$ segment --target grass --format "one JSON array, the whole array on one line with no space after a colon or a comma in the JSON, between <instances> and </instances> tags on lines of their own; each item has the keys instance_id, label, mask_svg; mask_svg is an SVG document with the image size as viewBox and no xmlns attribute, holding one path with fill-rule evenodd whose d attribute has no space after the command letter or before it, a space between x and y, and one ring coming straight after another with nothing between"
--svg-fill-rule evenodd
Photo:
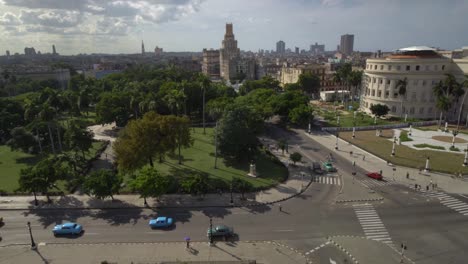
<instances>
[{"instance_id":1,"label":"grass","mask_svg":"<svg viewBox=\"0 0 468 264\"><path fill-rule=\"evenodd\" d=\"M401 142L413 141L414 140L408 137L408 132L404 130L402 130L400 134L400 138Z\"/></svg>"},{"instance_id":2,"label":"grass","mask_svg":"<svg viewBox=\"0 0 468 264\"><path fill-rule=\"evenodd\" d=\"M33 155L17 151L12 151L9 147L4 145L0 145L0 190L6 191L8 193L14 192L19 186L18 181L20 173L20 170L29 166L33 166L35 164L41 159L41 155ZM97 151L102 148L102 147L105 142L95 141L97 142L93 142L92 147L89 152L85 154L86 159L91 159L95 156ZM66 191L64 182L58 182L58 185L65 193Z\"/></svg>"},{"instance_id":3,"label":"grass","mask_svg":"<svg viewBox=\"0 0 468 264\"><path fill-rule=\"evenodd\" d=\"M161 163L155 162L154 167L163 174L170 175L179 178L192 174L201 173L208 175L211 181L217 183L218 186L228 186L233 177L242 178L249 182L257 189L261 189L276 185L277 183L285 180L288 175L288 169L273 156L265 152L261 152L257 158L256 165L256 169L258 177L254 178L246 175L249 171L249 163L246 161L236 164L231 164L227 165L222 158L218 157L217 165L217 169L213 168L215 159L214 154L215 148L213 138L213 128L206 128L206 135L204 135L201 128L195 128L195 132L191 132L194 139L194 145L186 149L182 149L181 153L183 157L183 161L181 165L178 164L178 158L177 153L168 157Z\"/></svg>"},{"instance_id":4,"label":"grass","mask_svg":"<svg viewBox=\"0 0 468 264\"><path fill-rule=\"evenodd\" d=\"M461 150L459 148L452 146L448 149L451 151L455 151L458 152Z\"/></svg>"},{"instance_id":5,"label":"grass","mask_svg":"<svg viewBox=\"0 0 468 264\"><path fill-rule=\"evenodd\" d=\"M414 144L413 146L417 148L429 148L441 150L445 150L445 147L441 146L437 146L428 144L423 143L425 144Z\"/></svg>"},{"instance_id":6,"label":"grass","mask_svg":"<svg viewBox=\"0 0 468 264\"><path fill-rule=\"evenodd\" d=\"M462 167L464 156L465 155L457 153L442 153L438 151L424 149L418 150L402 145L397 145L395 158L390 155L392 148L392 141L390 139L394 137L392 130L383 130L383 137L375 137L375 131L362 131L356 132L356 138L352 140L352 132L344 132L340 133L341 137L365 150L393 163L398 165L416 168L424 168L426 157L430 157L430 165L432 170L453 174L461 172L464 173L468 173L468 167Z\"/></svg>"}]
</instances>

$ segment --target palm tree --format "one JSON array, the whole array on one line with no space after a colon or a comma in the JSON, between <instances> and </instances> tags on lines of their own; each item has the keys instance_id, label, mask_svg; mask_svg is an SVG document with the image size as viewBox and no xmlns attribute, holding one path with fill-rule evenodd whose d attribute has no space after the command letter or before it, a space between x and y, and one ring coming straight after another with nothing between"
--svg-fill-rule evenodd
<instances>
[{"instance_id":1,"label":"palm tree","mask_svg":"<svg viewBox=\"0 0 468 264\"><path fill-rule=\"evenodd\" d=\"M51 121L53 120L55 112L52 107L50 107L48 103L44 103L41 107L38 115L41 121L45 121L47 124L50 139L51 143L52 151L54 155L56 154L54 140L53 141L53 136L51 128Z\"/></svg>"},{"instance_id":2,"label":"palm tree","mask_svg":"<svg viewBox=\"0 0 468 264\"><path fill-rule=\"evenodd\" d=\"M206 134L205 127L205 97L206 89L210 87L211 83L210 79L204 74L202 74L204 73L200 74L198 78L201 86L203 90L202 97L202 114L203 130L203 134Z\"/></svg>"},{"instance_id":3,"label":"palm tree","mask_svg":"<svg viewBox=\"0 0 468 264\"><path fill-rule=\"evenodd\" d=\"M358 90L360 91L360 88L358 89L359 88L362 82L362 76L363 72L361 71L352 71L350 75L349 81L353 89L352 93L351 93L353 101L354 101L354 97Z\"/></svg>"},{"instance_id":4,"label":"palm tree","mask_svg":"<svg viewBox=\"0 0 468 264\"><path fill-rule=\"evenodd\" d=\"M401 111L400 118L402 117L403 113L403 104L404 98L407 92L407 78L402 79L404 80L398 80L396 86L397 90L398 88L398 93L401 99L401 108L400 106Z\"/></svg>"},{"instance_id":5,"label":"palm tree","mask_svg":"<svg viewBox=\"0 0 468 264\"><path fill-rule=\"evenodd\" d=\"M333 74L333 78L332 78L335 85L334 91L335 93L335 101L336 103L337 93L337 85L340 84L341 84L341 77L339 72L338 71Z\"/></svg>"},{"instance_id":6,"label":"palm tree","mask_svg":"<svg viewBox=\"0 0 468 264\"><path fill-rule=\"evenodd\" d=\"M468 94L465 90L464 93L464 95L462 101L460 105L458 116L457 125L457 130L459 130L459 126L461 117L461 115L465 100L467 94ZM461 87L468 88L468 75L465 75L465 79L461 85Z\"/></svg>"},{"instance_id":7,"label":"palm tree","mask_svg":"<svg viewBox=\"0 0 468 264\"><path fill-rule=\"evenodd\" d=\"M164 98L168 106L171 110L171 114L179 115L180 111L181 108L186 99L186 95L185 95L184 91L175 89L173 89L168 92Z\"/></svg>"},{"instance_id":8,"label":"palm tree","mask_svg":"<svg viewBox=\"0 0 468 264\"><path fill-rule=\"evenodd\" d=\"M433 91L436 96L437 100L436 106L441 112L439 123L439 127L441 126L442 114L447 112L452 107L454 100L458 100L464 92L464 91L460 84L456 81L455 77L451 74L446 74L446 77L444 81L440 81L435 87L434 85ZM447 115L444 116L447 118Z\"/></svg>"}]
</instances>

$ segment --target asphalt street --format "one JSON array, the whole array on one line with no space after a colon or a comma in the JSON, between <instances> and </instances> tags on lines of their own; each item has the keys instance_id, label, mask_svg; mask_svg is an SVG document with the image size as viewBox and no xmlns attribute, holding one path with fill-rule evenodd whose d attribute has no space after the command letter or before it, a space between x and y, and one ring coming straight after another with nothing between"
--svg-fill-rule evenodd
<instances>
[{"instance_id":1,"label":"asphalt street","mask_svg":"<svg viewBox=\"0 0 468 264\"><path fill-rule=\"evenodd\" d=\"M276 205L267 205L248 208L204 208L152 210L148 209L76 210L52 210L0 211L0 215L6 223L0 230L3 240L0 245L19 243L29 243L29 236L26 222L30 220L35 242L54 243L84 243L182 241L187 235L194 241L207 241L206 232L211 216L214 224L222 223L233 227L238 240L277 240L290 245L304 253L309 252L326 241L326 237L340 235L366 237L363 226L368 221L378 220L376 227L383 226L391 245L398 249L401 243L407 243L408 249L405 254L417 263L466 263L468 243L468 217L444 205L437 199L425 196L406 186L395 184L371 185L368 181L369 189L384 197L383 201L370 202L375 213L371 220L358 219L354 207L355 203L335 203L336 197L343 185L314 183L301 195L281 203L282 213ZM298 151L303 153L305 162L324 161L329 152L298 131L291 135L281 130L275 129L271 135L276 138L287 137L290 147L289 152ZM75 221L83 225L85 230L84 234L76 238L64 237L55 238L50 231L54 225L64 221ZM332 245L326 245L310 254L311 259L317 260L322 263L332 260L338 263L349 263L344 254ZM337 158L334 163L342 177L351 177L352 170L357 172L356 180L364 182L368 180L364 171L345 160ZM168 230L153 230L148 227L149 218L160 215L175 217L176 222L175 227ZM468 202L466 197L451 195L463 202Z\"/></svg>"}]
</instances>

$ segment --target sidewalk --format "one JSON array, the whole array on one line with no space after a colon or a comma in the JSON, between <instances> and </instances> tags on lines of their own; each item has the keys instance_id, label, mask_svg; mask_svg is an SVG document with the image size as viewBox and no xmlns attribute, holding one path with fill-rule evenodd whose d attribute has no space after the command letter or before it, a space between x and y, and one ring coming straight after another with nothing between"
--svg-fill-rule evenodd
<instances>
[{"instance_id":1,"label":"sidewalk","mask_svg":"<svg viewBox=\"0 0 468 264\"><path fill-rule=\"evenodd\" d=\"M29 246L18 246L0 247L0 263L65 263L69 264L100 263L104 261L111 263L186 263L194 262L199 264L232 263L244 264L265 263L277 264L292 263L307 263L305 256L285 247L269 242L218 242L211 246L204 242L190 243L190 249L186 249L186 242L179 242L175 243L123 243L89 244L40 244L37 250L31 250Z\"/></svg>"},{"instance_id":2,"label":"sidewalk","mask_svg":"<svg viewBox=\"0 0 468 264\"><path fill-rule=\"evenodd\" d=\"M289 176L287 180L272 188L258 192L245 194L245 199L241 199L241 194L233 193L233 204L230 203L230 193L216 194L208 194L203 197L183 194L175 194L163 195L159 200L147 198L148 206L154 208L171 208L219 207L242 206L260 206L273 203L291 198L299 194L302 188L306 188L310 182L311 178L310 172L305 167L300 164L296 166L288 166L288 154L282 154L281 150L271 149L271 152L289 167ZM6 196L0 197L0 210L21 210L41 208L48 209L100 209L123 208L140 208L144 207L144 200L138 195L114 195L114 201L109 199L101 200L84 195L71 194L66 196L59 196L51 197L53 202L47 205L45 196L38 196L39 206L34 206L34 200L33 196ZM263 141L267 146L274 144L273 140L265 140ZM305 172L304 177L300 173Z\"/></svg>"},{"instance_id":3,"label":"sidewalk","mask_svg":"<svg viewBox=\"0 0 468 264\"><path fill-rule=\"evenodd\" d=\"M421 172L417 169L398 166L390 166L382 159L347 142L339 138L338 151L335 148L336 137L326 132L315 132L312 134L304 133L312 139L318 142L333 153L347 160L351 163L355 161L356 165L367 171L376 172L382 170L383 177L389 180L394 180L400 183L414 188L414 184L419 184L424 188L431 183L437 184L438 188L450 193L457 193L468 194L468 182L454 178L450 175L431 172L427 173ZM410 176L409 179L405 178L408 172ZM354 155L350 156L350 151L352 151ZM365 160L363 160L363 156L365 156ZM395 167L395 173L393 170Z\"/></svg>"}]
</instances>

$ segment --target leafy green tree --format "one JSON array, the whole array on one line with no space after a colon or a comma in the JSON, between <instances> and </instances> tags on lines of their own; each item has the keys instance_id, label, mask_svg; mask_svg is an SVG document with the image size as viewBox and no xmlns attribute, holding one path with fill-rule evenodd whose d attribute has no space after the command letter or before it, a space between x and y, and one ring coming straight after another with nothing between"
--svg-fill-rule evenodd
<instances>
[{"instance_id":1,"label":"leafy green tree","mask_svg":"<svg viewBox=\"0 0 468 264\"><path fill-rule=\"evenodd\" d=\"M151 197L155 197L157 198L166 193L171 183L169 178L160 174L155 168L151 167L144 167L138 174L135 179L130 182L130 186L136 191L137 191L144 200L144 204L147 205L146 198Z\"/></svg>"},{"instance_id":2,"label":"leafy green tree","mask_svg":"<svg viewBox=\"0 0 468 264\"><path fill-rule=\"evenodd\" d=\"M293 162L295 166L296 162L300 162L302 160L302 156L299 152L295 152L290 155L290 160L293 161Z\"/></svg>"},{"instance_id":3,"label":"leafy green tree","mask_svg":"<svg viewBox=\"0 0 468 264\"><path fill-rule=\"evenodd\" d=\"M287 143L286 139L280 139L277 143L277 147L282 150L282 154L284 155L284 151L285 151L287 147Z\"/></svg>"},{"instance_id":4,"label":"leafy green tree","mask_svg":"<svg viewBox=\"0 0 468 264\"><path fill-rule=\"evenodd\" d=\"M433 92L437 99L436 106L441 111L439 123L439 127L441 124L442 115L444 112L447 119L447 113L455 102L459 100L459 99L465 92L461 84L457 82L455 77L451 74L446 74L446 78L442 81L440 81L437 85L433 87Z\"/></svg>"},{"instance_id":5,"label":"leafy green tree","mask_svg":"<svg viewBox=\"0 0 468 264\"><path fill-rule=\"evenodd\" d=\"M241 193L242 200L243 199L245 199L245 193L248 192L252 191L254 189L252 183L251 183L248 181L237 177L233 179L232 183L233 189L237 192Z\"/></svg>"},{"instance_id":6,"label":"leafy green tree","mask_svg":"<svg viewBox=\"0 0 468 264\"><path fill-rule=\"evenodd\" d=\"M316 75L309 73L304 73L299 75L298 84L303 92L311 95L312 94L318 94L320 91L320 78Z\"/></svg>"},{"instance_id":7,"label":"leafy green tree","mask_svg":"<svg viewBox=\"0 0 468 264\"><path fill-rule=\"evenodd\" d=\"M301 88L300 84L296 83L288 83L284 85L284 90L288 92L299 91L301 91L302 87Z\"/></svg>"},{"instance_id":8,"label":"leafy green tree","mask_svg":"<svg viewBox=\"0 0 468 264\"><path fill-rule=\"evenodd\" d=\"M7 141L7 145L13 150L20 150L27 153L37 153L37 141L35 137L23 127L17 127L11 130L11 139Z\"/></svg>"},{"instance_id":9,"label":"leafy green tree","mask_svg":"<svg viewBox=\"0 0 468 264\"><path fill-rule=\"evenodd\" d=\"M42 188L41 184L42 182L41 178L37 176L37 174L33 167L27 167L29 168L21 169L20 172L20 176L18 181L19 185L18 191L33 193L34 197L34 201L36 206L38 205L37 194L39 192L41 192Z\"/></svg>"},{"instance_id":10,"label":"leafy green tree","mask_svg":"<svg viewBox=\"0 0 468 264\"><path fill-rule=\"evenodd\" d=\"M353 70L350 75L349 78L349 83L352 88L351 91L351 98L354 100L356 94L360 94L360 89L362 82L363 71L355 71Z\"/></svg>"},{"instance_id":11,"label":"leafy green tree","mask_svg":"<svg viewBox=\"0 0 468 264\"><path fill-rule=\"evenodd\" d=\"M390 109L389 109L387 105L377 104L375 104L371 106L370 109L373 115L374 115L380 118L382 116L383 116L387 115Z\"/></svg>"},{"instance_id":12,"label":"leafy green tree","mask_svg":"<svg viewBox=\"0 0 468 264\"><path fill-rule=\"evenodd\" d=\"M234 103L234 99L231 97L222 96L224 97L219 97L211 100L208 102L206 106L209 117L215 120L218 120L222 115L225 109L230 105Z\"/></svg>"},{"instance_id":13,"label":"leafy green tree","mask_svg":"<svg viewBox=\"0 0 468 264\"><path fill-rule=\"evenodd\" d=\"M271 99L271 105L275 114L288 118L289 116L289 112L293 109L301 105L308 105L309 101L308 97L302 93L298 91L287 91Z\"/></svg>"},{"instance_id":14,"label":"leafy green tree","mask_svg":"<svg viewBox=\"0 0 468 264\"><path fill-rule=\"evenodd\" d=\"M276 96L276 92L270 89L257 89L244 96L237 97L235 100L236 103L242 105L250 106L265 120L273 116L273 110L271 102Z\"/></svg>"},{"instance_id":15,"label":"leafy green tree","mask_svg":"<svg viewBox=\"0 0 468 264\"><path fill-rule=\"evenodd\" d=\"M405 78L401 80L398 80L396 86L398 93L400 97L400 101L401 105L400 107L401 111L400 117L402 117L404 113L403 112L403 106L404 98L406 97L407 89L407 78Z\"/></svg>"},{"instance_id":16,"label":"leafy green tree","mask_svg":"<svg viewBox=\"0 0 468 264\"><path fill-rule=\"evenodd\" d=\"M130 114L128 110L129 100L130 99L125 93L121 92L111 92L107 93L103 93L99 102L97 103L96 108L97 122L103 124L109 123L116 122L117 126L125 126L130 118Z\"/></svg>"},{"instance_id":17,"label":"leafy green tree","mask_svg":"<svg viewBox=\"0 0 468 264\"><path fill-rule=\"evenodd\" d=\"M10 138L12 130L16 127L23 126L25 122L23 118L24 114L24 111L22 106L19 102L7 99L0 98L0 143L1 143Z\"/></svg>"},{"instance_id":18,"label":"leafy green tree","mask_svg":"<svg viewBox=\"0 0 468 264\"><path fill-rule=\"evenodd\" d=\"M83 186L84 191L87 195L94 196L99 199L104 199L110 196L112 200L114 200L113 195L118 194L121 187L123 181L121 177L112 171L110 170L98 170L90 174L85 180Z\"/></svg>"},{"instance_id":19,"label":"leafy green tree","mask_svg":"<svg viewBox=\"0 0 468 264\"><path fill-rule=\"evenodd\" d=\"M257 135L263 130L263 119L253 108L243 105L235 104L227 108L220 122L217 135L218 139L218 147L221 155L228 159L239 161L243 158L252 159L257 150Z\"/></svg>"},{"instance_id":20,"label":"leafy green tree","mask_svg":"<svg viewBox=\"0 0 468 264\"><path fill-rule=\"evenodd\" d=\"M209 187L208 179L206 175L198 174L196 175L192 175L188 177L182 179L181 184L181 186L184 191L193 195L200 195L204 196L208 191Z\"/></svg>"},{"instance_id":21,"label":"leafy green tree","mask_svg":"<svg viewBox=\"0 0 468 264\"><path fill-rule=\"evenodd\" d=\"M176 146L178 150L178 163L182 165L181 147L187 148L193 145L193 139L190 132L190 120L186 117L175 117L167 116L167 123L170 127L163 129L167 131L172 131L172 133L167 134L172 138L168 140L170 140L174 143L170 144L173 150Z\"/></svg>"},{"instance_id":22,"label":"leafy green tree","mask_svg":"<svg viewBox=\"0 0 468 264\"><path fill-rule=\"evenodd\" d=\"M311 107L306 105L301 105L289 111L289 119L292 123L300 126L304 126L311 122L314 116L313 115L313 111Z\"/></svg>"},{"instance_id":23,"label":"leafy green tree","mask_svg":"<svg viewBox=\"0 0 468 264\"><path fill-rule=\"evenodd\" d=\"M76 152L81 152L84 159L86 151L88 151L92 147L93 137L93 133L80 125L77 121L71 121L69 127L65 133L65 141L68 147Z\"/></svg>"}]
</instances>

